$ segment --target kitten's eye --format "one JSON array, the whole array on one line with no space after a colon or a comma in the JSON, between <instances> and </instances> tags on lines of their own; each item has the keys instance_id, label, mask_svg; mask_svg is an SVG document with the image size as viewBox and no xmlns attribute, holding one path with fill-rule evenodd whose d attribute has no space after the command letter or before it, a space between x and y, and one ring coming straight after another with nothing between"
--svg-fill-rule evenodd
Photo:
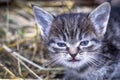
<instances>
[{"instance_id":1,"label":"kitten's eye","mask_svg":"<svg viewBox=\"0 0 120 80\"><path fill-rule=\"evenodd\" d=\"M84 40L86 41L81 41L80 44L82 46L87 46L89 42L88 40Z\"/></svg>"},{"instance_id":2,"label":"kitten's eye","mask_svg":"<svg viewBox=\"0 0 120 80\"><path fill-rule=\"evenodd\" d=\"M60 47L66 47L66 44L61 42L59 42L56 44Z\"/></svg>"}]
</instances>

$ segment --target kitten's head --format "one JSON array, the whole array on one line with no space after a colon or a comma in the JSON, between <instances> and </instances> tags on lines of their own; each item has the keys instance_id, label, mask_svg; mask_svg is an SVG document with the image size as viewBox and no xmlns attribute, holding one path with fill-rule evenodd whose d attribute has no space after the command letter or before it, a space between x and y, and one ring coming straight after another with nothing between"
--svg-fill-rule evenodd
<instances>
[{"instance_id":1,"label":"kitten's head","mask_svg":"<svg viewBox=\"0 0 120 80\"><path fill-rule=\"evenodd\" d=\"M87 65L93 65L97 64L94 62L99 60L97 59L101 45L101 41L106 31L107 25L109 19L110 11L110 4L106 2L107 3L104 3L94 10L88 15L82 14L81 13L75 14L64 14L54 17L52 15L38 7L39 6L33 6L33 9L36 21L39 28L41 32L42 37L46 43L50 52L50 57L51 55L52 60L59 64L61 64L68 67L75 68L85 67Z\"/></svg>"}]
</instances>

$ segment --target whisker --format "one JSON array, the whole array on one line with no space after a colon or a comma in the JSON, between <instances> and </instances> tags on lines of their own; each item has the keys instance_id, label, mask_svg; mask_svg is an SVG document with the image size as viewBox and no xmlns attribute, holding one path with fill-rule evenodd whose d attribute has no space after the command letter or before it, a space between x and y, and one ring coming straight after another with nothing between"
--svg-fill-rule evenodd
<instances>
[{"instance_id":1,"label":"whisker","mask_svg":"<svg viewBox=\"0 0 120 80\"><path fill-rule=\"evenodd\" d=\"M85 64L88 66L91 66L91 61L87 60L89 61Z\"/></svg>"},{"instance_id":2,"label":"whisker","mask_svg":"<svg viewBox=\"0 0 120 80\"><path fill-rule=\"evenodd\" d=\"M90 66L92 64L96 66L98 66L98 64L96 64L96 62L91 58L87 60L91 63Z\"/></svg>"},{"instance_id":3,"label":"whisker","mask_svg":"<svg viewBox=\"0 0 120 80\"><path fill-rule=\"evenodd\" d=\"M90 63L96 66L97 66L97 65L94 61L90 60L89 61Z\"/></svg>"},{"instance_id":4,"label":"whisker","mask_svg":"<svg viewBox=\"0 0 120 80\"><path fill-rule=\"evenodd\" d=\"M95 66L103 65L105 63L103 61L94 59L95 58L90 58L93 63L97 65Z\"/></svg>"},{"instance_id":5,"label":"whisker","mask_svg":"<svg viewBox=\"0 0 120 80\"><path fill-rule=\"evenodd\" d=\"M92 59L91 58L91 62L96 66L100 65L96 62L98 61L96 61Z\"/></svg>"},{"instance_id":6,"label":"whisker","mask_svg":"<svg viewBox=\"0 0 120 80\"><path fill-rule=\"evenodd\" d=\"M57 63L57 59L51 59L49 63L46 65L53 65L57 64L56 61Z\"/></svg>"}]
</instances>

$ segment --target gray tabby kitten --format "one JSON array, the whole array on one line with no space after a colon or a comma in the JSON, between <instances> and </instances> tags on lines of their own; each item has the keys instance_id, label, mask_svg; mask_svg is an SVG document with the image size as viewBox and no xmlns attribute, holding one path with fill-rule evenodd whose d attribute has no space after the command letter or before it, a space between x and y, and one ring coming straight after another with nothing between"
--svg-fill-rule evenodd
<instances>
[{"instance_id":1,"label":"gray tabby kitten","mask_svg":"<svg viewBox=\"0 0 120 80\"><path fill-rule=\"evenodd\" d=\"M105 2L98 7L90 13L89 14L77 13L62 14L57 16L53 16L47 12L37 6L33 6L33 9L37 25L41 31L42 38L43 38L45 42L50 53L50 56L55 63L60 64L66 67L66 70L64 80L120 80L120 53L120 8L111 8L110 4L107 2Z\"/></svg>"}]
</instances>

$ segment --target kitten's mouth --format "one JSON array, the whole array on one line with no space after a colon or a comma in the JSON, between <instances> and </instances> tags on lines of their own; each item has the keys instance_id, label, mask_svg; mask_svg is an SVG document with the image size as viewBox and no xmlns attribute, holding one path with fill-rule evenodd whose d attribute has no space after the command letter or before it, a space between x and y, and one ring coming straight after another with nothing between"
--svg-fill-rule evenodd
<instances>
[{"instance_id":1,"label":"kitten's mouth","mask_svg":"<svg viewBox=\"0 0 120 80\"><path fill-rule=\"evenodd\" d=\"M81 60L75 59L74 58L69 60L67 61L69 62L79 62Z\"/></svg>"}]
</instances>

